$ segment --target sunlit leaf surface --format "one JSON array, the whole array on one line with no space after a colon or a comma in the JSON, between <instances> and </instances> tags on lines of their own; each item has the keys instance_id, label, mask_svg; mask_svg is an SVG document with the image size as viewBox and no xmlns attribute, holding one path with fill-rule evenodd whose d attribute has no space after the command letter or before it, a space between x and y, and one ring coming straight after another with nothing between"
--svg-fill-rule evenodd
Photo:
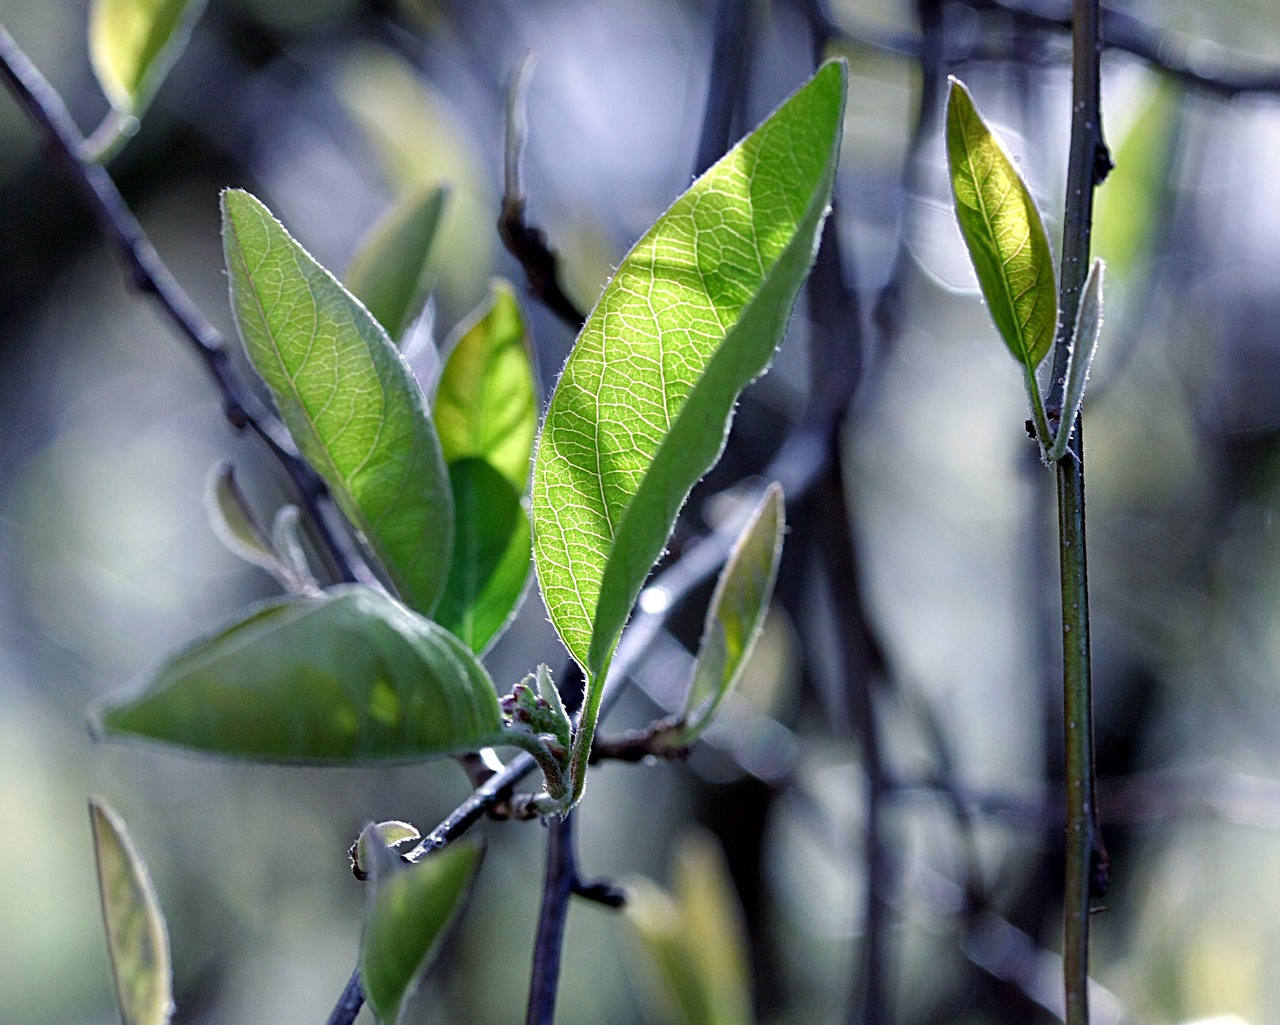
<instances>
[{"instance_id":1,"label":"sunlit leaf surface","mask_svg":"<svg viewBox=\"0 0 1280 1025\"><path fill-rule=\"evenodd\" d=\"M89 806L101 901L109 954L119 1010L124 1025L167 1025L173 1012L170 952L166 925L145 866L133 846L122 820L101 798L90 798Z\"/></svg>"},{"instance_id":2,"label":"sunlit leaf surface","mask_svg":"<svg viewBox=\"0 0 1280 1025\"><path fill-rule=\"evenodd\" d=\"M432 256L448 192L443 187L431 187L411 193L371 230L353 256L344 276L346 285L364 304L395 341L402 344L411 325L422 311L430 286Z\"/></svg>"},{"instance_id":3,"label":"sunlit leaf surface","mask_svg":"<svg viewBox=\"0 0 1280 1025\"><path fill-rule=\"evenodd\" d=\"M353 586L336 588L322 596L289 598L264 604L243 619L190 646L144 677L134 695L107 706L97 718L104 733L151 740L207 753L258 760L320 764L352 764L412 760L477 750L499 742L502 722L494 686L482 666L456 637L375 589Z\"/></svg>"},{"instance_id":4,"label":"sunlit leaf surface","mask_svg":"<svg viewBox=\"0 0 1280 1025\"><path fill-rule=\"evenodd\" d=\"M259 201L245 192L229 190L223 194L223 233L233 309L251 361L271 390L281 414L303 455L324 477L342 511L363 536L406 604L427 615L434 609L448 576L453 536L452 495L438 439L421 390L385 331L333 276L311 258Z\"/></svg>"},{"instance_id":5,"label":"sunlit leaf surface","mask_svg":"<svg viewBox=\"0 0 1280 1025\"><path fill-rule=\"evenodd\" d=\"M492 285L490 299L462 331L443 368L434 406L435 421L449 469L456 516L454 551L449 580L434 617L479 652L501 631L525 590L531 567L531 542L528 518L521 501L527 493L533 440L537 421L537 402L533 364L525 324L512 288L499 280Z\"/></svg>"},{"instance_id":6,"label":"sunlit leaf surface","mask_svg":"<svg viewBox=\"0 0 1280 1025\"><path fill-rule=\"evenodd\" d=\"M1052 348L1058 312L1054 263L1042 219L1028 188L1012 159L978 113L965 86L952 78L947 110L946 143L957 218L991 316L1012 354L1032 372Z\"/></svg>"},{"instance_id":7,"label":"sunlit leaf surface","mask_svg":"<svg viewBox=\"0 0 1280 1025\"><path fill-rule=\"evenodd\" d=\"M766 368L783 334L798 290L811 264L834 178L845 93L845 66L832 62L820 69L815 77L697 181L650 229L623 261L592 312L565 367L550 404L536 455L532 498L536 565L546 604L561 638L597 685L640 588L660 553L690 488L719 457L738 393ZM587 701L597 701L600 687L594 685Z\"/></svg>"},{"instance_id":8,"label":"sunlit leaf surface","mask_svg":"<svg viewBox=\"0 0 1280 1025\"><path fill-rule=\"evenodd\" d=\"M737 541L713 593L685 707L686 725L681 738L686 742L693 740L709 725L720 703L738 679L762 627L775 580L783 542L783 498L780 486L774 483L767 491Z\"/></svg>"},{"instance_id":9,"label":"sunlit leaf surface","mask_svg":"<svg viewBox=\"0 0 1280 1025\"><path fill-rule=\"evenodd\" d=\"M146 106L164 74L180 52L192 25L204 8L204 0L93 0L89 19L89 49L92 67L109 102L117 111L136 115Z\"/></svg>"},{"instance_id":10,"label":"sunlit leaf surface","mask_svg":"<svg viewBox=\"0 0 1280 1025\"><path fill-rule=\"evenodd\" d=\"M474 881L482 853L479 847L463 842L432 853L413 866L404 867L377 860L373 894L364 930L360 960L361 977L366 999L381 1025L395 1025L401 1018L405 1005L437 950L441 938L457 914Z\"/></svg>"}]
</instances>

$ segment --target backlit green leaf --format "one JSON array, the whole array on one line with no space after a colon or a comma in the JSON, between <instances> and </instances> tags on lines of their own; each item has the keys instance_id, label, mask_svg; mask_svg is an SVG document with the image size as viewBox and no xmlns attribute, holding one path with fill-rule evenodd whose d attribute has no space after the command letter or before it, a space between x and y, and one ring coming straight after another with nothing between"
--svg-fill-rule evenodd
<instances>
[{"instance_id":1,"label":"backlit green leaf","mask_svg":"<svg viewBox=\"0 0 1280 1025\"><path fill-rule=\"evenodd\" d=\"M333 276L312 259L258 200L243 191L227 190L222 199L224 248L231 281L232 306L250 359L271 390L281 414L305 459L325 478L341 510L362 535L406 603L426 615L434 609L448 576L453 536L452 497L439 444L422 392L385 331Z\"/></svg>"},{"instance_id":2,"label":"backlit green leaf","mask_svg":"<svg viewBox=\"0 0 1280 1025\"><path fill-rule=\"evenodd\" d=\"M93 797L89 804L102 909L118 1006L123 1025L167 1025L173 1013L171 969L169 943L164 919L144 863L133 847L122 820L101 798Z\"/></svg>"},{"instance_id":3,"label":"backlit green leaf","mask_svg":"<svg viewBox=\"0 0 1280 1025\"><path fill-rule=\"evenodd\" d=\"M380 1025L395 1025L401 1018L406 1000L410 997L438 948L441 938L457 914L474 881L482 855L481 848L463 841L431 854L407 868L374 859L375 873L371 902L364 929L360 959L360 973L366 998Z\"/></svg>"},{"instance_id":4,"label":"backlit green leaf","mask_svg":"<svg viewBox=\"0 0 1280 1025\"><path fill-rule=\"evenodd\" d=\"M386 849L393 849L421 838L420 832L412 824L398 820L389 820L383 822L367 825L349 849L348 853L353 874L360 880L368 879L373 872L372 865L376 853L370 845L377 844Z\"/></svg>"},{"instance_id":5,"label":"backlit green leaf","mask_svg":"<svg viewBox=\"0 0 1280 1025\"><path fill-rule=\"evenodd\" d=\"M462 330L445 363L435 397L434 418L446 461L451 464L466 458L486 459L506 478L519 496L527 492L531 455L537 420L536 386L527 330L515 295L508 282L497 280L491 283L489 300Z\"/></svg>"},{"instance_id":6,"label":"backlit green leaf","mask_svg":"<svg viewBox=\"0 0 1280 1025\"><path fill-rule=\"evenodd\" d=\"M953 77L949 94L946 125L946 143L957 219L992 318L1013 355L1031 374L1052 348L1058 312L1054 263L1040 213L1013 160L983 121L964 85Z\"/></svg>"},{"instance_id":7,"label":"backlit green leaf","mask_svg":"<svg viewBox=\"0 0 1280 1025\"><path fill-rule=\"evenodd\" d=\"M468 648L450 633L373 588L346 585L316 597L294 597L263 604L245 618L190 646L144 677L134 695L109 705L97 717L102 732L151 740L213 754L257 760L317 764L352 764L414 760L477 750L500 742L502 720L493 683Z\"/></svg>"},{"instance_id":8,"label":"backlit green leaf","mask_svg":"<svg viewBox=\"0 0 1280 1025\"><path fill-rule=\"evenodd\" d=\"M364 304L395 341L403 342L408 330L421 312L430 288L433 262L431 258L447 196L447 189L432 186L410 194L390 211L369 233L359 246L344 275L346 285Z\"/></svg>"},{"instance_id":9,"label":"backlit green leaf","mask_svg":"<svg viewBox=\"0 0 1280 1025\"><path fill-rule=\"evenodd\" d=\"M116 111L137 116L148 103L166 72L181 51L192 26L204 7L204 0L94 0L89 14L89 49L92 66L105 95Z\"/></svg>"},{"instance_id":10,"label":"backlit green leaf","mask_svg":"<svg viewBox=\"0 0 1280 1025\"><path fill-rule=\"evenodd\" d=\"M829 201L838 153L845 92L845 65L829 62L776 112L692 185L639 241L620 266L589 317L556 387L539 441L533 479L534 550L539 578L551 618L570 652L585 668L598 701L599 683L639 589L660 554L689 489L719 457L738 393L766 368L784 332L798 290L810 266Z\"/></svg>"},{"instance_id":11,"label":"backlit green leaf","mask_svg":"<svg viewBox=\"0 0 1280 1025\"><path fill-rule=\"evenodd\" d=\"M526 328L512 288L502 280L492 283L490 300L462 330L443 368L434 406L435 421L449 469L456 519L454 550L449 579L435 617L478 652L497 636L518 603L529 580L531 544L528 520L521 502L527 492L537 413L536 387Z\"/></svg>"},{"instance_id":12,"label":"backlit green leaf","mask_svg":"<svg viewBox=\"0 0 1280 1025\"><path fill-rule=\"evenodd\" d=\"M679 738L685 743L691 742L709 725L720 703L738 679L762 627L775 580L783 542L783 498L780 486L776 483L770 486L738 539L713 592L685 707L686 725Z\"/></svg>"}]
</instances>

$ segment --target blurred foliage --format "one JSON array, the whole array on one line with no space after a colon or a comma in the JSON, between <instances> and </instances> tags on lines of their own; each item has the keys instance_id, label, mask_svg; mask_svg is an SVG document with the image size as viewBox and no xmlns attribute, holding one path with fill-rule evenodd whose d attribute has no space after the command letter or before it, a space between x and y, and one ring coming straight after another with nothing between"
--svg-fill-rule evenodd
<instances>
[{"instance_id":1,"label":"blurred foliage","mask_svg":"<svg viewBox=\"0 0 1280 1025\"><path fill-rule=\"evenodd\" d=\"M83 800L98 791L120 808L149 864L170 924L179 1020L323 1022L356 960L363 893L344 856L364 822L404 817L429 828L467 794L470 785L454 765L342 772L242 767L89 743L84 705L275 586L220 548L200 508L208 467L228 458L261 522L290 497L255 441L228 433L200 367L153 309L126 288L114 259L10 99L0 100L0 394L7 415L0 460L0 884L0 1018L39 1025L110 1021L112 1002ZM1275 522L1280 495L1280 125L1274 96L1225 99L1167 85L1132 58L1109 52L1103 77L1106 126L1120 166L1099 194L1099 245L1130 270L1109 280L1108 312L1087 406L1099 752L1114 888L1094 923L1096 976L1133 1021L1280 1023L1280 841L1280 553ZM866 44L918 32L913 4L840 0L832 15L862 39L837 43L853 64L838 201L841 233L868 310L890 274L901 228L911 255L899 266L900 330L876 341L872 374L844 443L866 600L894 671L878 692L893 779L893 1006L898 1022L1050 1021L1036 1000L1054 988L1060 831L1053 812L1059 763L1051 487L1023 433L1018 369L1001 355L971 284L949 272L966 259L947 206L940 109L930 112L918 169L904 195L902 175L922 81L917 63ZM443 337L482 298L491 270L520 279L495 242L504 80L524 48L537 52L525 173L533 221L547 228L573 294L586 306L640 231L688 184L707 85L711 0L539 0L535 3L214 0L113 172L173 271L221 328L232 330L218 243L217 192L228 184L258 189L327 266L341 266L376 219L413 191L447 182L453 191L437 257L436 334ZM839 682L818 653L832 651L836 625L816 583L825 567L783 559L778 602L746 682L772 702L725 709L735 725L682 766L598 768L581 815L580 854L587 874L665 876L673 835L694 820L716 832L746 923L756 1018L771 1022L831 1020L843 1013L862 940L864 781ZM470 907L407 1012L407 1021L518 1021L536 913L543 833L535 824L495 824ZM965 76L1050 211L1058 208L1069 100L1062 38L959 4L946 8L949 38L990 47L997 57L947 68ZM1143 2L1125 5L1204 71L1280 59L1280 17L1272 0ZM572 910L559 1021L638 1023L645 1005L623 968L633 954L623 922L595 906ZM0 18L92 129L107 109L88 68L84 2L0 0ZM803 402L805 307L773 373L743 401L721 480L759 463ZM753 123L809 72L809 41L795 4L764 4L741 126ZM486 661L504 690L533 662L561 659L536 595ZM544 380L553 379L573 339L542 310L526 306ZM665 645L640 677L685 679L687 650ZM636 693L609 719L608 732L649 721L654 708ZM967 834L934 783L949 778L977 813ZM692 647L705 609L695 601L672 621L675 637ZM701 491L689 512L715 518Z\"/></svg>"}]
</instances>

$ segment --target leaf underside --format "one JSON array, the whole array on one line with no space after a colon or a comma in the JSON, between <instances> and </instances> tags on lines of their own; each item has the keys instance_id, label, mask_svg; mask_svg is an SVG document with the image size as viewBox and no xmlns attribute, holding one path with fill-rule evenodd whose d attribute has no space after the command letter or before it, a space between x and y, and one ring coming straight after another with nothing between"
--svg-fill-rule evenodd
<instances>
[{"instance_id":1,"label":"leaf underside","mask_svg":"<svg viewBox=\"0 0 1280 1025\"><path fill-rule=\"evenodd\" d=\"M628 254L592 312L565 367L550 404L536 453L532 494L535 562L546 605L560 636L594 683L605 669L640 588L662 550L689 490L719 457L738 393L766 368L784 332L796 294L812 262L829 201L839 146L847 74L842 62L829 63L751 135L736 146L680 197Z\"/></svg>"},{"instance_id":2,"label":"leaf underside","mask_svg":"<svg viewBox=\"0 0 1280 1025\"><path fill-rule=\"evenodd\" d=\"M713 592L685 706L686 726L681 739L688 744L708 726L721 702L739 678L764 623L782 549L784 525L782 488L775 482L767 490L738 539Z\"/></svg>"},{"instance_id":3,"label":"leaf underside","mask_svg":"<svg viewBox=\"0 0 1280 1025\"><path fill-rule=\"evenodd\" d=\"M261 202L243 191L229 190L223 194L223 231L233 310L251 362L270 389L281 414L302 455L322 475L345 516L361 534L405 602L426 616L434 609L448 576L453 534L452 497L438 439L423 396L407 365L380 325L350 293L295 242Z\"/></svg>"},{"instance_id":4,"label":"leaf underside","mask_svg":"<svg viewBox=\"0 0 1280 1025\"><path fill-rule=\"evenodd\" d=\"M167 1025L173 1013L170 951L166 925L145 866L135 850L122 820L101 798L90 798L90 814L101 901L113 978L122 1022L126 1025Z\"/></svg>"},{"instance_id":5,"label":"leaf underside","mask_svg":"<svg viewBox=\"0 0 1280 1025\"><path fill-rule=\"evenodd\" d=\"M242 619L172 657L145 677L133 696L108 705L97 717L100 729L108 734L154 741L212 754L260 761L344 765L417 760L478 750L499 741L503 724L494 687L483 667L456 637L373 588L346 585L316 597L293 597L265 603Z\"/></svg>"},{"instance_id":6,"label":"leaf underside","mask_svg":"<svg viewBox=\"0 0 1280 1025\"><path fill-rule=\"evenodd\" d=\"M455 918L474 881L483 849L463 841L431 854L413 866L401 867L377 862L373 894L364 929L360 960L361 981L367 999L380 1025L394 1025L400 1020L405 1004L432 959L446 930Z\"/></svg>"},{"instance_id":7,"label":"leaf underside","mask_svg":"<svg viewBox=\"0 0 1280 1025\"><path fill-rule=\"evenodd\" d=\"M957 219L992 319L1013 356L1033 373L1051 349L1059 317L1053 258L1040 213L1017 167L981 117L964 85L952 78L946 118L946 143Z\"/></svg>"}]
</instances>

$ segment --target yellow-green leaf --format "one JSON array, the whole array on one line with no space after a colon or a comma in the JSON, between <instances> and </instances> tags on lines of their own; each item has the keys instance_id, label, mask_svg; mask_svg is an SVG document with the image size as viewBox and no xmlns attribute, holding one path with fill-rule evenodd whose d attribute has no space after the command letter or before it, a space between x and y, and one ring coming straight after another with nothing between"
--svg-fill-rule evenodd
<instances>
[{"instance_id":1,"label":"yellow-green leaf","mask_svg":"<svg viewBox=\"0 0 1280 1025\"><path fill-rule=\"evenodd\" d=\"M413 608L429 616L447 580L453 540L452 495L438 439L423 394L399 351L366 309L295 241L262 203L244 191L227 190L222 197L224 246L230 279L232 305L250 360L270 389L286 425L304 457L323 476L340 508L366 541L402 598Z\"/></svg>"},{"instance_id":2,"label":"yellow-green leaf","mask_svg":"<svg viewBox=\"0 0 1280 1025\"><path fill-rule=\"evenodd\" d=\"M137 117L149 102L165 73L179 54L193 25L204 7L204 0L94 0L89 14L89 49L92 66L102 89L114 110Z\"/></svg>"},{"instance_id":3,"label":"yellow-green leaf","mask_svg":"<svg viewBox=\"0 0 1280 1025\"><path fill-rule=\"evenodd\" d=\"M117 1001L123 1025L167 1025L173 1013L170 949L165 922L144 863L134 848L122 820L102 798L93 797L89 805L103 917Z\"/></svg>"},{"instance_id":4,"label":"yellow-green leaf","mask_svg":"<svg viewBox=\"0 0 1280 1025\"><path fill-rule=\"evenodd\" d=\"M1053 259L1041 215L1014 162L980 116L964 84L952 78L947 110L946 143L957 219L992 318L1012 354L1032 374L1052 347L1058 316L1057 293Z\"/></svg>"}]
</instances>

